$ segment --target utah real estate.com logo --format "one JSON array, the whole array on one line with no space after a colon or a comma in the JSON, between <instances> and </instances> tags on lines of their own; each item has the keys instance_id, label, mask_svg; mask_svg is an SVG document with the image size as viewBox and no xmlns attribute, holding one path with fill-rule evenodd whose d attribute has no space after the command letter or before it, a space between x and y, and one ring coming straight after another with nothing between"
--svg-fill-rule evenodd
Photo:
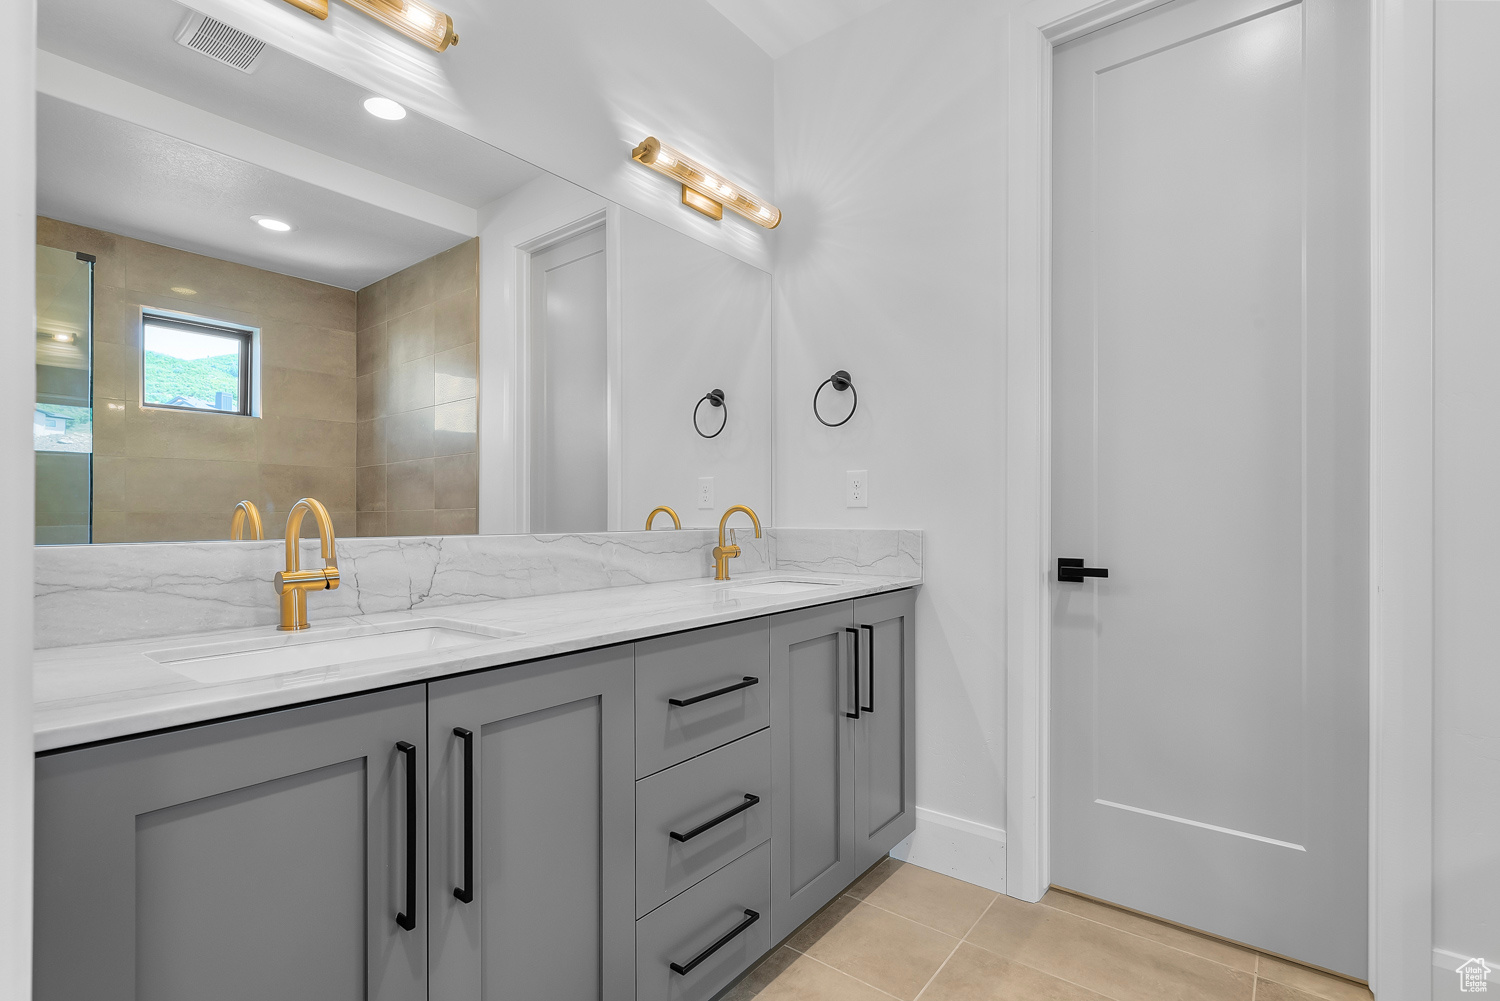
<instances>
[{"instance_id":1,"label":"utah real estate.com logo","mask_svg":"<svg viewBox=\"0 0 1500 1001\"><path fill-rule=\"evenodd\" d=\"M1469 960L1456 970L1460 980L1460 992L1488 992L1488 979L1492 969L1483 958L1474 958Z\"/></svg>"}]
</instances>

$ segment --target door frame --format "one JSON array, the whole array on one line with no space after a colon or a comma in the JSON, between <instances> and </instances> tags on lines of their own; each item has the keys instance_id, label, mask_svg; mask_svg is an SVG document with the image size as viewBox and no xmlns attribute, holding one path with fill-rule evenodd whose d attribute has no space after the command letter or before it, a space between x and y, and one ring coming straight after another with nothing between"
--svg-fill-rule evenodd
<instances>
[{"instance_id":1,"label":"door frame","mask_svg":"<svg viewBox=\"0 0 1500 1001\"><path fill-rule=\"evenodd\" d=\"M1433 60L1434 0L1375 0L1371 31L1370 352L1371 357L1369 602L1370 688L1369 973L1379 997L1414 999L1429 997L1432 938L1433 423ZM1162 4L1169 0L1030 0L1009 16L1008 79L1005 579L1007 894L1029 901L1039 900L1050 885L1050 754L1051 262L1051 100L1053 47Z\"/></svg>"},{"instance_id":2,"label":"door frame","mask_svg":"<svg viewBox=\"0 0 1500 1001\"><path fill-rule=\"evenodd\" d=\"M518 531L531 533L531 361L532 321L531 282L533 256L591 229L604 229L605 262L607 402L606 532L621 531L622 488L621 465L622 433L621 326L621 248L619 207L609 206L531 236L516 244L515 327L517 332L511 390L515 436L512 486Z\"/></svg>"}]
</instances>

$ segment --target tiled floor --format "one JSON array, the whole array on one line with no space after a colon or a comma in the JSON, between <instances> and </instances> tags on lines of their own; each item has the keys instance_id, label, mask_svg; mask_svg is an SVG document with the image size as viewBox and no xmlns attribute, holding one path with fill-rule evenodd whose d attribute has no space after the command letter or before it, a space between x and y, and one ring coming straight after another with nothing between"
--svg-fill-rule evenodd
<instances>
[{"instance_id":1,"label":"tiled floor","mask_svg":"<svg viewBox=\"0 0 1500 1001\"><path fill-rule=\"evenodd\" d=\"M1362 987L1172 926L1053 890L1040 904L1028 904L925 869L886 859L790 938L726 996L723 1001L963 1001L1369 1001L1371 994Z\"/></svg>"}]
</instances>

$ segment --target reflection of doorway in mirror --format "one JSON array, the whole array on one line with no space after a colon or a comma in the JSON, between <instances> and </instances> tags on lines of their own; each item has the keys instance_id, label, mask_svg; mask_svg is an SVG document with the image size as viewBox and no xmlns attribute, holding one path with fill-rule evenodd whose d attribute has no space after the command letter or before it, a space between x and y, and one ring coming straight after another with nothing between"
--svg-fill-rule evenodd
<instances>
[{"instance_id":1,"label":"reflection of doorway in mirror","mask_svg":"<svg viewBox=\"0 0 1500 1001\"><path fill-rule=\"evenodd\" d=\"M92 362L93 258L85 254L38 245L36 249L36 369L37 391L33 425L36 469L35 486L35 540L38 545L90 543L92 522L92 455L93 449Z\"/></svg>"},{"instance_id":2,"label":"reflection of doorway in mirror","mask_svg":"<svg viewBox=\"0 0 1500 1001\"><path fill-rule=\"evenodd\" d=\"M609 380L607 333L605 229L600 225L530 253L526 356L528 361L529 427L530 531L538 534L606 531L608 527L608 420Z\"/></svg>"}]
</instances>

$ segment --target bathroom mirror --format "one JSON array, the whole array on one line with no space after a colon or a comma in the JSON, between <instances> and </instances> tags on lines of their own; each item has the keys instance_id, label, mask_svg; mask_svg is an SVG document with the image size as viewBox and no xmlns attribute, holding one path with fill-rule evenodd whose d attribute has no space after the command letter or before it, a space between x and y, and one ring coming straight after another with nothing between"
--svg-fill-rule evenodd
<instances>
[{"instance_id":1,"label":"bathroom mirror","mask_svg":"<svg viewBox=\"0 0 1500 1001\"><path fill-rule=\"evenodd\" d=\"M289 506L305 495L324 501L341 536L637 531L657 504L674 506L686 527L711 525L727 505L746 502L770 518L771 438L770 276L751 266L419 113L366 101L379 95L166 0L40 0L38 69L36 539L39 545L229 539L234 506L247 499L259 510L265 538L280 538ZM723 401L699 405L715 389Z\"/></svg>"}]
</instances>

